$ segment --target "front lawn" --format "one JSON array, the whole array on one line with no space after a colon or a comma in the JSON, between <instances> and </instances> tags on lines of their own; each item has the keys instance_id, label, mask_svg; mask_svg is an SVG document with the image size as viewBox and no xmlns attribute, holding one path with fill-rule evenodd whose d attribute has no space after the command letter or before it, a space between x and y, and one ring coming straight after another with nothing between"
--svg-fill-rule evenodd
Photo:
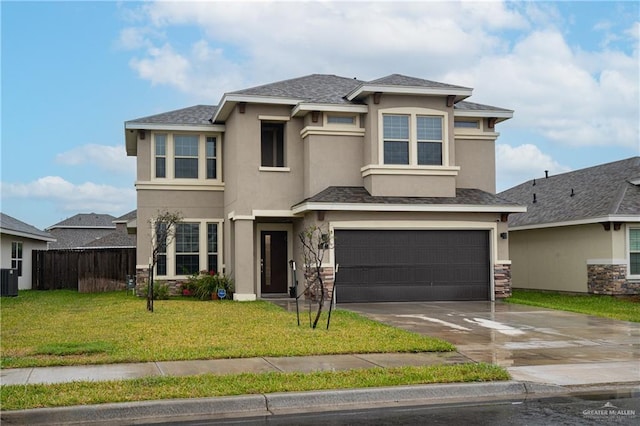
<instances>
[{"instance_id":1,"label":"front lawn","mask_svg":"<svg viewBox=\"0 0 640 426\"><path fill-rule=\"evenodd\" d=\"M369 320L354 313L339 310L333 313L329 331L325 329L326 319L320 323L322 328L311 330L308 325L308 316L301 314L301 327L297 326L296 315L267 302L200 301L188 298L154 301L155 313L146 312L146 300L122 292L83 294L71 291L59 290L55 291L21 291L17 298L2 298L0 315L2 344L0 350L2 368L201 359L360 353L448 351L456 349L445 341L404 331Z\"/></svg>"},{"instance_id":2,"label":"front lawn","mask_svg":"<svg viewBox=\"0 0 640 426\"><path fill-rule=\"evenodd\" d=\"M603 295L576 295L560 293L526 290L514 290L513 295L509 298L505 299L505 302L529 305L554 309L574 312L627 321L640 322L640 298L634 297L618 297Z\"/></svg>"}]
</instances>

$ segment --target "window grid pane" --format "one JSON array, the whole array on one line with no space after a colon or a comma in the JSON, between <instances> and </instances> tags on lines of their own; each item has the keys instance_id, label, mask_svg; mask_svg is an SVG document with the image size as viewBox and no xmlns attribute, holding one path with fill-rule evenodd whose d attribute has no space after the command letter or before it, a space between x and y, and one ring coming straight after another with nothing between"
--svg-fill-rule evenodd
<instances>
[{"instance_id":1,"label":"window grid pane","mask_svg":"<svg viewBox=\"0 0 640 426\"><path fill-rule=\"evenodd\" d=\"M177 253L199 253L199 223L180 223L176 225L176 236L175 234L176 250Z\"/></svg>"},{"instance_id":2,"label":"window grid pane","mask_svg":"<svg viewBox=\"0 0 640 426\"><path fill-rule=\"evenodd\" d=\"M206 142L206 179L216 179L217 175L217 170L216 147L216 137L207 137Z\"/></svg>"},{"instance_id":3,"label":"window grid pane","mask_svg":"<svg viewBox=\"0 0 640 426\"><path fill-rule=\"evenodd\" d=\"M409 164L409 152L408 148L409 146L408 142L394 141L384 141L384 164Z\"/></svg>"},{"instance_id":4,"label":"window grid pane","mask_svg":"<svg viewBox=\"0 0 640 426\"><path fill-rule=\"evenodd\" d=\"M439 142L418 142L418 165L442 165L442 144Z\"/></svg>"},{"instance_id":5,"label":"window grid pane","mask_svg":"<svg viewBox=\"0 0 640 426\"><path fill-rule=\"evenodd\" d=\"M392 139L409 140L409 115L383 115L383 137L385 140Z\"/></svg>"},{"instance_id":6,"label":"window grid pane","mask_svg":"<svg viewBox=\"0 0 640 426\"><path fill-rule=\"evenodd\" d=\"M418 116L416 126L417 124L417 137L418 141L442 141L442 117Z\"/></svg>"},{"instance_id":7,"label":"window grid pane","mask_svg":"<svg viewBox=\"0 0 640 426\"><path fill-rule=\"evenodd\" d=\"M629 246L631 251L640 251L640 229L630 229L629 232Z\"/></svg>"},{"instance_id":8,"label":"window grid pane","mask_svg":"<svg viewBox=\"0 0 640 426\"><path fill-rule=\"evenodd\" d=\"M198 157L198 136L186 135L174 135L175 153L176 156L185 157Z\"/></svg>"},{"instance_id":9,"label":"window grid pane","mask_svg":"<svg viewBox=\"0 0 640 426\"><path fill-rule=\"evenodd\" d=\"M640 275L640 253L631 253L630 256L630 275Z\"/></svg>"},{"instance_id":10,"label":"window grid pane","mask_svg":"<svg viewBox=\"0 0 640 426\"><path fill-rule=\"evenodd\" d=\"M175 158L175 178L198 178L198 158Z\"/></svg>"}]
</instances>

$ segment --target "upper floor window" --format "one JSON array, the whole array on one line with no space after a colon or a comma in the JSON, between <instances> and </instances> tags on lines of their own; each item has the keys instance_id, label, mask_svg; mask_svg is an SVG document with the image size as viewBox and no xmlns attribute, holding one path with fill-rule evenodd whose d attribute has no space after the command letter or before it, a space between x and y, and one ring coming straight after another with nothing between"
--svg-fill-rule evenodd
<instances>
[{"instance_id":1,"label":"upper floor window","mask_svg":"<svg viewBox=\"0 0 640 426\"><path fill-rule=\"evenodd\" d=\"M629 228L629 270L628 274L635 276L640 276L640 228Z\"/></svg>"},{"instance_id":2,"label":"upper floor window","mask_svg":"<svg viewBox=\"0 0 640 426\"><path fill-rule=\"evenodd\" d=\"M189 183L184 180L199 180L201 184L206 181L221 180L221 150L220 137L200 134L194 134L154 133L151 152L151 179L181 179L180 184Z\"/></svg>"},{"instance_id":3,"label":"upper floor window","mask_svg":"<svg viewBox=\"0 0 640 426\"><path fill-rule=\"evenodd\" d=\"M382 113L381 118L382 146L380 151L382 163L386 165L439 166L447 164L443 157L445 150L445 115L439 115L437 110L434 115L430 114L431 110L398 108L398 113ZM421 114L424 110L425 114Z\"/></svg>"},{"instance_id":4,"label":"upper floor window","mask_svg":"<svg viewBox=\"0 0 640 426\"><path fill-rule=\"evenodd\" d=\"M174 135L174 174L175 178L198 178L198 135Z\"/></svg>"},{"instance_id":5,"label":"upper floor window","mask_svg":"<svg viewBox=\"0 0 640 426\"><path fill-rule=\"evenodd\" d=\"M417 130L417 163L420 165L442 165L442 117L430 116L416 116Z\"/></svg>"},{"instance_id":6,"label":"upper floor window","mask_svg":"<svg viewBox=\"0 0 640 426\"><path fill-rule=\"evenodd\" d=\"M216 137L207 137L206 140L206 179L217 179L217 164L216 141Z\"/></svg>"},{"instance_id":7,"label":"upper floor window","mask_svg":"<svg viewBox=\"0 0 640 426\"><path fill-rule=\"evenodd\" d=\"M479 120L471 120L457 119L455 120L454 121L454 127L457 128L480 129Z\"/></svg>"},{"instance_id":8,"label":"upper floor window","mask_svg":"<svg viewBox=\"0 0 640 426\"><path fill-rule=\"evenodd\" d=\"M166 178L166 134L156 134L154 139L155 141L155 178Z\"/></svg>"},{"instance_id":9,"label":"upper floor window","mask_svg":"<svg viewBox=\"0 0 640 426\"><path fill-rule=\"evenodd\" d=\"M284 153L285 146L284 139L284 133L285 123L279 122L261 122L261 166L266 167L284 167L284 162L285 158Z\"/></svg>"},{"instance_id":10,"label":"upper floor window","mask_svg":"<svg viewBox=\"0 0 640 426\"><path fill-rule=\"evenodd\" d=\"M11 247L11 269L17 269L18 273L18 276L22 276L23 251L23 243L13 241Z\"/></svg>"},{"instance_id":11,"label":"upper floor window","mask_svg":"<svg viewBox=\"0 0 640 426\"><path fill-rule=\"evenodd\" d=\"M383 115L384 137L384 164L409 164L409 115Z\"/></svg>"},{"instance_id":12,"label":"upper floor window","mask_svg":"<svg viewBox=\"0 0 640 426\"><path fill-rule=\"evenodd\" d=\"M334 124L351 125L355 125L356 123L356 117L352 115L351 116L339 115L327 115L327 124Z\"/></svg>"}]
</instances>

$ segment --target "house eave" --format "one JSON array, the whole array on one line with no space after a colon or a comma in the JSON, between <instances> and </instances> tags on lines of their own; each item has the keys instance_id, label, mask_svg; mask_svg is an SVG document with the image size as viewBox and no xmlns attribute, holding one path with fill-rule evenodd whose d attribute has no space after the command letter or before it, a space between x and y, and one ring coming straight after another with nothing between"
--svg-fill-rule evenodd
<instances>
[{"instance_id":1,"label":"house eave","mask_svg":"<svg viewBox=\"0 0 640 426\"><path fill-rule=\"evenodd\" d=\"M366 211L389 212L430 212L473 213L522 213L526 212L526 206L500 205L474 205L468 204L464 205L446 204L394 204L372 203L340 203L318 202L304 202L292 207L293 214L300 214L312 211Z\"/></svg>"},{"instance_id":2,"label":"house eave","mask_svg":"<svg viewBox=\"0 0 640 426\"><path fill-rule=\"evenodd\" d=\"M501 122L513 118L514 111L483 110L454 110L454 117L484 118L496 118L496 122Z\"/></svg>"},{"instance_id":3,"label":"house eave","mask_svg":"<svg viewBox=\"0 0 640 426\"><path fill-rule=\"evenodd\" d=\"M264 104L287 105L297 105L305 99L267 96L235 94L224 94L219 104L219 106L210 121L213 123L221 123L226 120L235 106L239 103L253 103Z\"/></svg>"},{"instance_id":4,"label":"house eave","mask_svg":"<svg viewBox=\"0 0 640 426\"><path fill-rule=\"evenodd\" d=\"M317 103L301 102L293 108L291 116L303 116L312 111L328 112L359 113L368 113L368 106L366 105L333 104L323 104Z\"/></svg>"},{"instance_id":5,"label":"house eave","mask_svg":"<svg viewBox=\"0 0 640 426\"><path fill-rule=\"evenodd\" d=\"M609 215L597 217L580 219L575 220L533 224L524 225L518 226L509 226L509 231L515 231L530 230L552 228L571 226L606 223L608 222L631 223L640 223L640 216L636 215Z\"/></svg>"},{"instance_id":6,"label":"house eave","mask_svg":"<svg viewBox=\"0 0 640 426\"><path fill-rule=\"evenodd\" d=\"M350 101L362 98L375 93L382 93L404 95L439 96L446 96L453 95L456 102L466 99L472 95L473 89L469 88L440 88L426 87L404 86L372 85L364 84L358 87L346 95L346 99Z\"/></svg>"}]
</instances>

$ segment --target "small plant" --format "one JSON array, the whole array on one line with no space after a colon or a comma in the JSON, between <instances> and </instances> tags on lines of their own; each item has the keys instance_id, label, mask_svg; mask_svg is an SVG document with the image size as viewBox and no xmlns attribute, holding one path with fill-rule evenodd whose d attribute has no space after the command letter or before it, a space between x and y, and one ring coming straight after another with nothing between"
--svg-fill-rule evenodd
<instances>
[{"instance_id":1,"label":"small plant","mask_svg":"<svg viewBox=\"0 0 640 426\"><path fill-rule=\"evenodd\" d=\"M220 273L218 274L213 271L201 271L200 273L192 275L189 279L188 282L183 285L183 289L187 288L190 293L201 300L210 300L217 296L218 290L224 289L229 298L234 290L234 284L232 279L227 275Z\"/></svg>"},{"instance_id":2,"label":"small plant","mask_svg":"<svg viewBox=\"0 0 640 426\"><path fill-rule=\"evenodd\" d=\"M168 300L170 295L169 284L162 282L156 282L153 288L153 300ZM142 288L142 294L148 294L149 288L146 282Z\"/></svg>"}]
</instances>

